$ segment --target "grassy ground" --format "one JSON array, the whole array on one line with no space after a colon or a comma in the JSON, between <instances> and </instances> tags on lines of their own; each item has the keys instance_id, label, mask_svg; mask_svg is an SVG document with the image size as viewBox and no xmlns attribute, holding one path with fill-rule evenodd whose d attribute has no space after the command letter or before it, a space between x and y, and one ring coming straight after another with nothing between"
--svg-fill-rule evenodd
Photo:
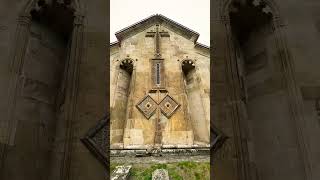
<instances>
[{"instance_id":1,"label":"grassy ground","mask_svg":"<svg viewBox=\"0 0 320 180\"><path fill-rule=\"evenodd\" d=\"M151 180L152 178L152 172L157 169L167 169L171 180L209 180L210 178L210 166L209 162L195 162L185 161L183 162L179 162L164 164L133 164L131 170L130 169L131 174L131 178L129 179L136 180ZM123 165L124 164L120 164L112 163L110 169L111 167L111 173L115 168L115 167L119 165Z\"/></svg>"}]
</instances>

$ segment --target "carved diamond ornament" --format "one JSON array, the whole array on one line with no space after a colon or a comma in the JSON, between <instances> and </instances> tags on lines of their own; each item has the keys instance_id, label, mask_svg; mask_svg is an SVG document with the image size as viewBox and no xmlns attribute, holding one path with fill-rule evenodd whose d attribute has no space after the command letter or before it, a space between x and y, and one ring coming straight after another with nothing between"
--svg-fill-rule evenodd
<instances>
[{"instance_id":1,"label":"carved diamond ornament","mask_svg":"<svg viewBox=\"0 0 320 180\"><path fill-rule=\"evenodd\" d=\"M148 119L154 114L156 109L159 107L162 113L168 118L170 118L178 108L180 106L177 102L177 101L173 99L170 95L167 95L163 98L159 104L158 104L148 95L144 97L136 106L143 115Z\"/></svg>"},{"instance_id":2,"label":"carved diamond ornament","mask_svg":"<svg viewBox=\"0 0 320 180\"><path fill-rule=\"evenodd\" d=\"M211 126L211 136L214 136L211 139L211 147L213 151L216 151L223 143L227 138L222 132L218 130L213 126Z\"/></svg>"},{"instance_id":3,"label":"carved diamond ornament","mask_svg":"<svg viewBox=\"0 0 320 180\"><path fill-rule=\"evenodd\" d=\"M157 108L157 103L148 95L145 97L136 105L140 112L142 112L143 115L148 119L152 116Z\"/></svg>"},{"instance_id":4,"label":"carved diamond ornament","mask_svg":"<svg viewBox=\"0 0 320 180\"><path fill-rule=\"evenodd\" d=\"M81 138L82 143L89 149L98 160L104 164L108 171L109 169L109 150L108 146L109 142L109 115L107 115L101 119L95 126L90 129L89 130L83 138Z\"/></svg>"},{"instance_id":5,"label":"carved diamond ornament","mask_svg":"<svg viewBox=\"0 0 320 180\"><path fill-rule=\"evenodd\" d=\"M160 103L159 106L162 113L168 118L170 118L177 109L179 106L179 105L171 96L167 95L166 96Z\"/></svg>"}]
</instances>

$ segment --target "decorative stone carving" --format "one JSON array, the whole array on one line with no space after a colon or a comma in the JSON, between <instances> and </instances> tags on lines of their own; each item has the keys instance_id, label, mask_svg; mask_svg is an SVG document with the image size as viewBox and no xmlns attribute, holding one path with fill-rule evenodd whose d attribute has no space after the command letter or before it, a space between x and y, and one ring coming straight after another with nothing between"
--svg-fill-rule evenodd
<instances>
[{"instance_id":1,"label":"decorative stone carving","mask_svg":"<svg viewBox=\"0 0 320 180\"><path fill-rule=\"evenodd\" d=\"M170 118L180 105L180 104L169 95L167 95L161 100L159 104L157 104L157 102L151 98L152 97L148 95L142 99L136 106L143 115L148 119L154 114L155 110L159 107L162 113L168 118Z\"/></svg>"},{"instance_id":2,"label":"decorative stone carving","mask_svg":"<svg viewBox=\"0 0 320 180\"><path fill-rule=\"evenodd\" d=\"M211 130L212 132L211 131L211 136L214 136L210 139L212 140L211 145L212 150L214 151L218 149L226 139L227 138L222 132L217 130L217 129L213 127Z\"/></svg>"},{"instance_id":3,"label":"decorative stone carving","mask_svg":"<svg viewBox=\"0 0 320 180\"><path fill-rule=\"evenodd\" d=\"M84 138L81 139L82 143L93 153L93 155L97 157L97 159L101 161L104 165L109 166L109 158L108 160L109 152L108 146L109 140L109 132L108 134L109 128L109 120L110 120L109 116L105 116L102 120L99 121L97 125L88 131Z\"/></svg>"},{"instance_id":4,"label":"decorative stone carving","mask_svg":"<svg viewBox=\"0 0 320 180\"><path fill-rule=\"evenodd\" d=\"M152 116L157 108L157 103L148 95L142 99L137 105L138 106L136 106L143 115L148 119Z\"/></svg>"},{"instance_id":5,"label":"decorative stone carving","mask_svg":"<svg viewBox=\"0 0 320 180\"><path fill-rule=\"evenodd\" d=\"M170 118L173 114L178 108L180 106L170 95L166 95L166 96L159 104L160 109L163 114L168 118Z\"/></svg>"},{"instance_id":6,"label":"decorative stone carving","mask_svg":"<svg viewBox=\"0 0 320 180\"><path fill-rule=\"evenodd\" d=\"M161 56L160 49L160 37L170 37L169 33L163 30L160 33L159 30L159 26L161 25L157 24L156 27L156 31L147 32L146 37L154 37L155 39L155 59L161 58L162 54Z\"/></svg>"},{"instance_id":7,"label":"decorative stone carving","mask_svg":"<svg viewBox=\"0 0 320 180\"><path fill-rule=\"evenodd\" d=\"M111 142L112 148L119 147L119 149L127 150L135 148L167 148L173 146L188 148L194 145L201 147L206 144L208 149L210 141L209 136L209 110L210 100L208 94L203 95L205 89L209 92L209 79L207 75L209 71L209 47L205 47L195 44L198 34L184 27L174 27L173 21L166 22L164 19L160 21L153 21L148 24L148 20L142 22L130 27L124 29L115 35L120 42L112 45L110 54L111 64L111 75L110 84L113 92L117 91L117 82L123 78L118 76L119 66L122 60L129 56L139 58L139 62L134 62L134 69L129 86L128 100L120 105L126 110L122 117L117 119L112 118L112 132L120 132L111 134L112 138L117 140ZM192 124L189 100L187 96L184 81L185 77L180 66L182 62L176 62L177 59L184 58L188 59L187 55L192 56L191 64L187 63L185 66L191 65L196 70L195 63L198 58L200 68L195 77L195 87L199 87L199 93L195 92L194 100L197 107L194 112L202 116L196 119L194 124L198 125L197 120L203 122L199 128L203 133L204 141L194 140L194 128ZM112 99L116 99L118 94L110 92L112 107L116 107L116 102ZM152 101L148 103L149 97L145 96L149 96L154 100L156 104ZM191 90L194 86L189 86ZM161 16L155 15L161 19ZM197 80L201 80L200 84Z\"/></svg>"}]
</instances>

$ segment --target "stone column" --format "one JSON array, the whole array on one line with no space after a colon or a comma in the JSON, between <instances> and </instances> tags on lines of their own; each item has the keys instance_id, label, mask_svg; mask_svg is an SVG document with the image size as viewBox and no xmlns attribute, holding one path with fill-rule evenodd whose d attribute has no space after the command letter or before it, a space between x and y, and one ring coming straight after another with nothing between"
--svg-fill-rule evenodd
<instances>
[{"instance_id":1,"label":"stone column","mask_svg":"<svg viewBox=\"0 0 320 180\"><path fill-rule=\"evenodd\" d=\"M197 65L195 68L195 79L198 84L199 89L200 91L201 103L204 114L204 120L206 124L207 130L206 128L208 137L205 138L207 138L207 142L205 143L210 143L210 112L207 112L206 107L205 109L206 105L205 99L207 98L209 99L208 95L205 94L205 87L202 82L201 76L199 71L199 67Z\"/></svg>"},{"instance_id":2,"label":"stone column","mask_svg":"<svg viewBox=\"0 0 320 180\"><path fill-rule=\"evenodd\" d=\"M131 142L130 138L131 134L131 129L135 127L132 126L133 122L133 113L135 106L134 101L135 97L136 73L136 63L134 63L134 65L131 77L129 91L130 93L128 97L126 113L125 125L123 131L123 148L124 148Z\"/></svg>"},{"instance_id":3,"label":"stone column","mask_svg":"<svg viewBox=\"0 0 320 180\"><path fill-rule=\"evenodd\" d=\"M24 62L24 56L26 49L27 44L29 35L29 31L31 20L31 16L28 14L23 14L18 17L17 22L17 26L15 36L15 43L12 49L10 56L12 60L10 68L10 81L8 92L8 112L7 117L1 120L0 152L0 174L4 176L4 167L7 156L7 151L9 147L14 145L15 134L16 132L17 120L15 117L16 107L16 103L19 92L21 88L23 79L22 74L22 69Z\"/></svg>"},{"instance_id":4,"label":"stone column","mask_svg":"<svg viewBox=\"0 0 320 180\"><path fill-rule=\"evenodd\" d=\"M186 119L187 123L187 126L186 131L188 131L191 133L187 135L188 143L189 144L192 146L194 143L194 133L191 116L190 113L190 109L186 87L186 83L184 77L183 79L184 75L182 68L182 64L180 62L180 69L181 73L180 78L180 87L183 87L183 89L180 96L181 96L182 102L181 101L181 106L183 109L183 114ZM182 60L181 62L183 62Z\"/></svg>"},{"instance_id":5,"label":"stone column","mask_svg":"<svg viewBox=\"0 0 320 180\"><path fill-rule=\"evenodd\" d=\"M229 17L222 15L221 8L222 4L215 2L214 4L215 10L211 10L212 14L211 23L212 28L211 35L213 42L215 42L214 51L211 56L211 59L215 59L210 63L211 69L211 91L212 91L210 100L212 108L211 119L211 125L213 128L213 125L225 133L228 138L224 143L223 146L214 153L212 174L217 180L236 180L249 180L246 146L245 141L241 132L241 101L240 86L237 71L237 65L234 57L234 53L231 36L231 30Z\"/></svg>"},{"instance_id":6,"label":"stone column","mask_svg":"<svg viewBox=\"0 0 320 180\"><path fill-rule=\"evenodd\" d=\"M11 73L11 77L10 84L8 92L9 92L8 111L9 109L8 113L7 124L8 122L7 136L5 140L9 145L14 145L15 132L17 121L14 116L15 116L15 112L16 100L17 96L19 93L19 89L21 89L22 81L23 80L22 69L24 62L24 57L27 45L28 40L31 21L31 16L28 14L23 14L18 17L17 31L15 37L15 43L13 49L11 53L12 61L10 68Z\"/></svg>"},{"instance_id":7,"label":"stone column","mask_svg":"<svg viewBox=\"0 0 320 180\"><path fill-rule=\"evenodd\" d=\"M286 90L290 108L291 116L295 124L297 136L298 143L300 151L301 156L303 161L306 179L312 179L312 172L313 174L310 154L310 146L308 143L306 127L305 120L304 110L303 99L302 95L297 83L295 76L293 60L288 49L284 32L284 28L285 26L281 18L277 14L273 19L273 23L275 34L275 38L279 57L281 61L280 63L281 69L281 73Z\"/></svg>"},{"instance_id":8,"label":"stone column","mask_svg":"<svg viewBox=\"0 0 320 180\"><path fill-rule=\"evenodd\" d=\"M245 137L243 133L243 125L244 121L243 119L241 91L240 81L238 73L238 68L237 61L235 55L235 51L232 38L230 22L230 17L224 17L224 22L227 39L227 45L226 52L229 56L225 59L226 63L226 73L227 87L226 91L228 95L228 98L226 106L229 111L233 124L232 123L233 131L234 141L236 149L237 164L238 172L238 178L241 180L245 180L249 179L248 164L248 157L247 146Z\"/></svg>"},{"instance_id":9,"label":"stone column","mask_svg":"<svg viewBox=\"0 0 320 180\"><path fill-rule=\"evenodd\" d=\"M74 138L74 127L76 123L76 108L78 92L79 72L79 66L81 61L83 49L83 33L84 29L83 20L84 17L80 14L76 14L74 18L74 23L71 42L71 46L70 55L68 61L68 68L66 76L67 76L66 80L65 101L65 108L64 113L65 111L64 118L67 126L66 129L66 137L64 147L65 152L64 153L63 163L61 167L62 168L61 179L64 180L69 179L70 173L70 168L72 161L72 157L73 145L74 141L81 141L78 139Z\"/></svg>"},{"instance_id":10,"label":"stone column","mask_svg":"<svg viewBox=\"0 0 320 180\"><path fill-rule=\"evenodd\" d=\"M102 117L104 117L109 109L108 95L109 91L107 85L109 83L109 69L106 57L109 57L107 50L107 46L106 42L108 42L107 35L105 29L96 29L90 26L90 14L86 14L85 18L80 14L76 14L74 22L74 26L73 30L70 56L66 90L65 108L65 117L68 129L63 167L63 177L60 179L76 180L99 179L105 179L107 171L107 164L102 164L94 155L101 155L93 153L80 141L88 132L92 127L96 127ZM106 21L94 21L102 23Z\"/></svg>"}]
</instances>

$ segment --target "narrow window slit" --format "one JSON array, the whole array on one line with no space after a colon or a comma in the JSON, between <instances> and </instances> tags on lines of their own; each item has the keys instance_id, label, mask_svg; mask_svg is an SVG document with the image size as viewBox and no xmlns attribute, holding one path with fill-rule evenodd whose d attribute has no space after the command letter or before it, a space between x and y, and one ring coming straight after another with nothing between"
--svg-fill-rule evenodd
<instances>
[{"instance_id":1,"label":"narrow window slit","mask_svg":"<svg viewBox=\"0 0 320 180\"><path fill-rule=\"evenodd\" d=\"M160 85L160 63L157 63L156 66L156 84L159 85Z\"/></svg>"}]
</instances>

